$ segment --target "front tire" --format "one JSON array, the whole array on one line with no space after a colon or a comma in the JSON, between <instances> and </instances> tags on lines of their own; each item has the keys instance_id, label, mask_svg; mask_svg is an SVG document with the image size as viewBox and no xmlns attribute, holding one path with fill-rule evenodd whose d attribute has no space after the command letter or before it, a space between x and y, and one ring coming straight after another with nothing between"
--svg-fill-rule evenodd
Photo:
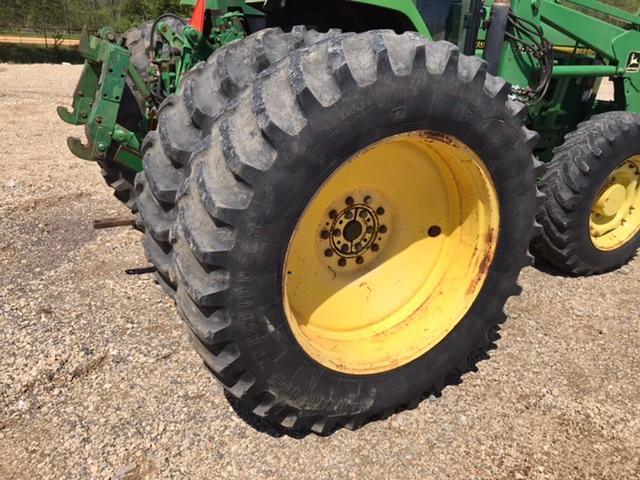
<instances>
[{"instance_id":1,"label":"front tire","mask_svg":"<svg viewBox=\"0 0 640 480\"><path fill-rule=\"evenodd\" d=\"M635 254L640 246L640 115L624 112L611 112L595 116L580 125L576 131L568 135L563 145L556 149L554 158L540 183L542 191L546 194L544 204L538 213L538 220L544 228L543 235L534 242L536 253L564 272L571 275L590 275L611 271L627 263Z\"/></svg>"},{"instance_id":2,"label":"front tire","mask_svg":"<svg viewBox=\"0 0 640 480\"><path fill-rule=\"evenodd\" d=\"M426 394L440 392L448 382L472 368L482 351L487 351L492 332L504 320L503 307L508 297L520 293L516 282L521 268L531 263L528 247L533 234L536 205L535 162L532 155L537 136L522 126L524 107L508 100L509 85L486 73L486 63L475 57L460 57L457 48L447 42L430 43L412 32L400 36L386 31L345 35L296 51L259 79L237 99L236 107L214 123L211 136L192 159L191 171L179 199L174 254L176 259L177 307L190 328L196 349L227 390L258 415L291 429L330 433L337 426L357 427L370 420L417 404ZM390 304L407 295L411 285L429 289L423 297L413 296L434 309L428 314L419 309L412 315L408 303L398 304L410 312L394 324L388 317L376 326L383 336L362 334L369 343L351 343L372 355L361 361L347 354L328 359L316 351L331 352L307 335L307 344L296 329L312 325L314 311L308 303L323 304L327 296L312 297L327 284L316 275L350 275L348 283L370 288L371 303L386 295ZM385 196L385 178L392 179L407 155L425 160L410 165L433 172L431 185L406 172L384 208L369 190L366 169L346 182L357 194L339 196L344 212L327 205L327 222L347 218L349 207L361 202L364 208L368 195L372 213L361 216L379 226L381 215L395 213L377 250L358 248L353 236L363 232L356 227L335 237L345 237L356 251L333 251L323 243L336 232L323 224L309 228L308 209L331 188L333 176L349 168L350 160L364 155L365 159L379 144L401 138L408 149L380 152L377 190ZM436 264L438 256L421 250L421 239L397 246L397 239L407 238L401 232L422 232L423 238L458 239L461 248L456 268ZM349 315L332 310L334 317L319 319L332 329L365 319L367 304L343 303ZM435 258L433 272L459 272L458 282L452 277L438 288L438 278L429 274L418 284L402 284L403 268L408 276ZM384 267L387 258L401 258L395 277L370 283L365 277ZM416 214L415 222L399 213L400 200L408 190L419 200L407 210ZM430 225L425 211L442 209L451 214L452 224ZM384 324L407 325L412 335L396 335L388 344ZM306 275L306 284L292 287L290 276ZM294 300L299 294L312 296L302 307ZM442 199L437 192L463 192L462 199L454 195ZM300 321L289 310L313 312ZM403 256L418 244L418 256ZM329 261L323 271L316 269L316 262ZM468 178L462 172L483 171ZM309 255L308 272L305 274L305 255ZM403 355L403 341L411 354ZM451 306L464 305L459 313ZM290 255L301 257L291 264Z\"/></svg>"}]
</instances>

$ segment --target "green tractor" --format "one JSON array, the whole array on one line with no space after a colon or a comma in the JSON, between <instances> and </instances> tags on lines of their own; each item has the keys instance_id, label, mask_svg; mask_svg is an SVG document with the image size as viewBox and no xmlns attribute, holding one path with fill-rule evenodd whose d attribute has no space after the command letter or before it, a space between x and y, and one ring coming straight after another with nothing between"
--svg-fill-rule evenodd
<instances>
[{"instance_id":1,"label":"green tractor","mask_svg":"<svg viewBox=\"0 0 640 480\"><path fill-rule=\"evenodd\" d=\"M534 260L528 249L570 276L607 272L628 262L640 245L640 16L591 0L266 0L197 0L190 20L168 14L121 36L106 27L95 36L84 34L79 48L87 60L70 110L59 109L64 121L85 127L87 141L68 140L73 154L98 163L117 196L134 211L148 257L157 269L157 281L174 300L199 354L216 378L250 411L288 429L328 433L344 426L351 428L415 405L428 395L437 395L483 358L504 318L505 301L520 292L517 275Z\"/></svg>"}]
</instances>

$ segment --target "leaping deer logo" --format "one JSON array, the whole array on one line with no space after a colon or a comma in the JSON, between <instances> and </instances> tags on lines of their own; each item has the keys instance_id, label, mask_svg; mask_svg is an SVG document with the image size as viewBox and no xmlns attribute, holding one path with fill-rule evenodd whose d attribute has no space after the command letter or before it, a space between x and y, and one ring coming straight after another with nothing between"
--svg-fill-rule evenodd
<instances>
[{"instance_id":1,"label":"leaping deer logo","mask_svg":"<svg viewBox=\"0 0 640 480\"><path fill-rule=\"evenodd\" d=\"M627 65L627 69L626 67L627 72L636 72L640 71L640 52L631 52L629 58Z\"/></svg>"}]
</instances>

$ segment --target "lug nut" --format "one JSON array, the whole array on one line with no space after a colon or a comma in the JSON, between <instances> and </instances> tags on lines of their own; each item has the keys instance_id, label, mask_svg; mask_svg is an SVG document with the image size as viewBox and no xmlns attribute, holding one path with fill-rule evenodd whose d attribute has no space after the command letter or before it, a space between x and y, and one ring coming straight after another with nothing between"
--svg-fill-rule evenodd
<instances>
[{"instance_id":1,"label":"lug nut","mask_svg":"<svg viewBox=\"0 0 640 480\"><path fill-rule=\"evenodd\" d=\"M320 235L322 239L328 239L330 237L330 233L326 230L323 230Z\"/></svg>"},{"instance_id":2,"label":"lug nut","mask_svg":"<svg viewBox=\"0 0 640 480\"><path fill-rule=\"evenodd\" d=\"M338 265L341 267L345 267L347 263L346 259L342 258L338 261Z\"/></svg>"},{"instance_id":3,"label":"lug nut","mask_svg":"<svg viewBox=\"0 0 640 480\"><path fill-rule=\"evenodd\" d=\"M364 262L364 258L362 257L358 257L356 258L356 262L358 265L362 265Z\"/></svg>"},{"instance_id":4,"label":"lug nut","mask_svg":"<svg viewBox=\"0 0 640 480\"><path fill-rule=\"evenodd\" d=\"M365 196L364 201L365 204L370 205L372 201L372 197L370 196Z\"/></svg>"},{"instance_id":5,"label":"lug nut","mask_svg":"<svg viewBox=\"0 0 640 480\"><path fill-rule=\"evenodd\" d=\"M380 215L384 215L385 213L385 209L382 207L378 207L378 209L376 211L377 214Z\"/></svg>"},{"instance_id":6,"label":"lug nut","mask_svg":"<svg viewBox=\"0 0 640 480\"><path fill-rule=\"evenodd\" d=\"M346 198L346 203L348 206L352 206L354 203L354 199L350 196Z\"/></svg>"},{"instance_id":7,"label":"lug nut","mask_svg":"<svg viewBox=\"0 0 640 480\"><path fill-rule=\"evenodd\" d=\"M336 237L340 237L342 233L340 229L336 229L333 231L333 235Z\"/></svg>"},{"instance_id":8,"label":"lug nut","mask_svg":"<svg viewBox=\"0 0 640 480\"><path fill-rule=\"evenodd\" d=\"M384 234L385 233L388 231L386 225L381 225L379 229L380 233Z\"/></svg>"},{"instance_id":9,"label":"lug nut","mask_svg":"<svg viewBox=\"0 0 640 480\"><path fill-rule=\"evenodd\" d=\"M371 248L372 251L374 252L378 252L380 248L378 244L373 244Z\"/></svg>"},{"instance_id":10,"label":"lug nut","mask_svg":"<svg viewBox=\"0 0 640 480\"><path fill-rule=\"evenodd\" d=\"M332 210L329 212L329 216L332 220L333 219L337 218L337 212L336 210Z\"/></svg>"},{"instance_id":11,"label":"lug nut","mask_svg":"<svg viewBox=\"0 0 640 480\"><path fill-rule=\"evenodd\" d=\"M324 251L325 257L329 258L333 256L334 254L334 252L330 249L328 249Z\"/></svg>"}]
</instances>

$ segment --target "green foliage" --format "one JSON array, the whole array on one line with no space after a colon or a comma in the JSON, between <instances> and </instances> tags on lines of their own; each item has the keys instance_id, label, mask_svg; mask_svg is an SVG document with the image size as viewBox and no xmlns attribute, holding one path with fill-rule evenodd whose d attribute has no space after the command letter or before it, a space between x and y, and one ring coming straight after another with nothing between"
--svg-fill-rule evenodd
<instances>
[{"instance_id":1,"label":"green foliage","mask_svg":"<svg viewBox=\"0 0 640 480\"><path fill-rule=\"evenodd\" d=\"M633 13L640 11L640 5L637 0L603 0L603 3L618 7Z\"/></svg>"},{"instance_id":2,"label":"green foliage","mask_svg":"<svg viewBox=\"0 0 640 480\"><path fill-rule=\"evenodd\" d=\"M101 26L109 25L120 31L136 26L145 21L154 19L164 13L176 13L189 16L190 7L182 7L179 0L0 0L0 28L7 29L30 29L51 36L65 32L80 31L85 24L93 31L97 31ZM605 3L616 6L635 13L640 9L640 2L636 0L601 0Z\"/></svg>"},{"instance_id":3,"label":"green foliage","mask_svg":"<svg viewBox=\"0 0 640 480\"><path fill-rule=\"evenodd\" d=\"M0 43L0 63L23 63L27 64L36 63L56 63L67 62L75 64L82 64L84 61L77 48L67 47L47 47L36 45L24 45L6 44Z\"/></svg>"},{"instance_id":4,"label":"green foliage","mask_svg":"<svg viewBox=\"0 0 640 480\"><path fill-rule=\"evenodd\" d=\"M29 29L49 35L59 34L65 32L80 31L85 24L93 31L97 31L101 27L107 25L114 27L118 31L123 31L147 20L151 20L164 13L175 13L188 15L190 8L186 9L180 5L180 0L0 0L0 27L6 29Z\"/></svg>"}]
</instances>

